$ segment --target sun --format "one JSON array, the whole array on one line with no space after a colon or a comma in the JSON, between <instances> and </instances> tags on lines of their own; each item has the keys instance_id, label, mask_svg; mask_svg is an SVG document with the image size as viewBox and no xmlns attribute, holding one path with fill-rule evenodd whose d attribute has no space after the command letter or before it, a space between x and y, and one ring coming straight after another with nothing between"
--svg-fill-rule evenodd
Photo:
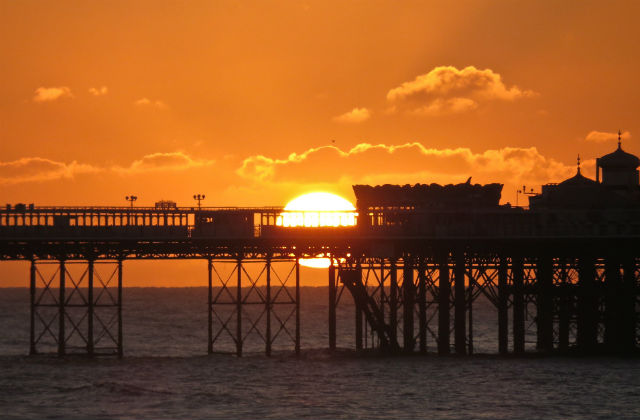
<instances>
[{"instance_id":1,"label":"sun","mask_svg":"<svg viewBox=\"0 0 640 420\"><path fill-rule=\"evenodd\" d=\"M356 214L354 205L346 199L335 194L324 192L312 192L297 197L290 201L285 207L283 212L276 221L276 225L286 227L327 227L354 226L356 223Z\"/></svg>"},{"instance_id":2,"label":"sun","mask_svg":"<svg viewBox=\"0 0 640 420\"><path fill-rule=\"evenodd\" d=\"M285 206L284 210L278 217L276 221L276 225L284 227L307 227L311 228L322 227L342 227L355 226L357 213L354 205L346 199L336 194L325 192L310 192L302 195L293 199ZM331 262L330 258L318 257L320 258L300 259L300 264L308 267L317 268L326 268L330 266Z\"/></svg>"}]
</instances>

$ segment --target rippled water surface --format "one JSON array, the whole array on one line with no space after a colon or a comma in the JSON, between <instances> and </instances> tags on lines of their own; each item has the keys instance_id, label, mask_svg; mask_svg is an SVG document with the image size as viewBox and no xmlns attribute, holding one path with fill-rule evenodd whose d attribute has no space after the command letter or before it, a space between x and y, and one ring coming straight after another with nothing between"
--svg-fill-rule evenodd
<instances>
[{"instance_id":1,"label":"rippled water surface","mask_svg":"<svg viewBox=\"0 0 640 420\"><path fill-rule=\"evenodd\" d=\"M356 356L348 349L352 344L353 310L346 302L339 312L340 344L343 349L336 354L327 353L325 290L304 290L302 311L303 351L299 359L285 349L269 359L259 353L258 348L241 358L224 355L206 356L206 289L125 289L125 355L124 359L40 356L28 358L28 293L23 289L0 289L0 324L3 332L0 343L0 418L370 418L515 419L640 418L640 363L638 359L608 358L502 358L484 355L467 358L424 356L398 357ZM488 353L494 352L494 317L488 305L478 310L474 322L478 348Z\"/></svg>"}]
</instances>

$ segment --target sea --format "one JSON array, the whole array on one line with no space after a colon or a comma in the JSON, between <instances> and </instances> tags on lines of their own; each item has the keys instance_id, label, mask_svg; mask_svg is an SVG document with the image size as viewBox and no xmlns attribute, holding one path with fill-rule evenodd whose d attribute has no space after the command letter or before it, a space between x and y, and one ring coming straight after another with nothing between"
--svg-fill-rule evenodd
<instances>
[{"instance_id":1,"label":"sea","mask_svg":"<svg viewBox=\"0 0 640 420\"><path fill-rule=\"evenodd\" d=\"M640 419L640 359L617 357L569 357L537 355L529 343L530 354L522 357L497 356L497 317L492 306L486 302L474 306L474 356L435 356L435 342L430 335L427 355L390 356L369 352L358 354L354 348L354 313L352 300L344 295L338 307L338 352L328 352L328 322L327 289L322 287L303 287L301 291L301 354L296 356L290 336L283 332L277 337L274 354L267 358L259 335L247 340L242 358L231 354L207 354L207 289L202 287L187 288L124 288L123 293L123 326L124 358L42 355L29 356L29 290L24 288L0 288L0 418L7 419L346 419ZM231 341L220 338L220 350L232 350Z\"/></svg>"}]
</instances>

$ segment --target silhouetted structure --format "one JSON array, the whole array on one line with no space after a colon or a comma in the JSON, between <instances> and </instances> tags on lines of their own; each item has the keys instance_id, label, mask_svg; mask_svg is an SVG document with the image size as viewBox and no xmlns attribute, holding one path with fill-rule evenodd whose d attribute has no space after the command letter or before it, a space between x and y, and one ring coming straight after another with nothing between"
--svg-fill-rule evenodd
<instances>
[{"instance_id":1,"label":"silhouetted structure","mask_svg":"<svg viewBox=\"0 0 640 420\"><path fill-rule=\"evenodd\" d=\"M31 260L31 354L55 347L59 354L75 352L122 354L122 305L123 261L130 259L204 259L208 265L208 352L222 351L225 337L239 356L245 343L254 336L263 341L267 355L284 338L300 351L300 258L329 255L335 263L329 269L329 348L337 346L336 311L342 288L351 292L356 306L356 348L376 347L389 352L426 352L433 342L439 354L473 352L473 302L484 295L498 311L497 339L500 353L522 353L533 345L543 352L630 353L638 348L638 282L640 278L640 213L637 158L622 151L620 144L615 152L598 159L598 178L592 181L579 173L562 183L545 185L541 194L530 198L530 210L499 204L502 184L413 185L355 186L358 216L355 227L292 228L277 225L283 208L181 208L172 204L153 207L38 207L22 204L0 210L0 260ZM259 274L251 274L245 267L257 262Z\"/></svg>"}]
</instances>

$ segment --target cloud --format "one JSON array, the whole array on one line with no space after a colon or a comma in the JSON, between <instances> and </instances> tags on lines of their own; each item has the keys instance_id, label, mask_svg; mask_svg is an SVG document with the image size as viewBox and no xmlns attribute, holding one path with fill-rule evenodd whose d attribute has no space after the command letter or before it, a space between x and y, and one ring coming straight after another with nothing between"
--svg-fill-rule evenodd
<instances>
[{"instance_id":1,"label":"cloud","mask_svg":"<svg viewBox=\"0 0 640 420\"><path fill-rule=\"evenodd\" d=\"M490 69L480 70L473 66L469 66L461 69L451 66L438 66L425 74L417 76L413 81L403 83L387 92L387 99L392 105L392 109L400 108L412 113L428 115L439 115L449 113L458 113L467 111L477 108L480 103L491 101L510 101L535 95L534 91L521 89L516 86L507 87L502 80L502 76Z\"/></svg>"},{"instance_id":2,"label":"cloud","mask_svg":"<svg viewBox=\"0 0 640 420\"><path fill-rule=\"evenodd\" d=\"M130 166L124 167L118 166L112 167L115 171L122 174L127 173L137 173L153 171L174 170L184 170L213 164L214 160L197 160L182 152L170 152L166 153L156 153L145 155L141 159L133 161Z\"/></svg>"},{"instance_id":3,"label":"cloud","mask_svg":"<svg viewBox=\"0 0 640 420\"><path fill-rule=\"evenodd\" d=\"M0 162L0 185L17 184L27 182L47 181L61 179L70 179L79 174L93 173L101 171L103 169L86 164L81 164L75 161L69 163L61 162L39 157L26 157L14 161L4 162Z\"/></svg>"},{"instance_id":4,"label":"cloud","mask_svg":"<svg viewBox=\"0 0 640 420\"><path fill-rule=\"evenodd\" d=\"M204 167L214 165L214 160L196 159L182 152L170 152L168 153L154 153L146 155L127 166L109 165L98 166L80 163L74 161L67 163L40 157L25 157L14 161L0 162L0 185L8 185L29 182L50 181L64 179L71 179L80 174L103 173L114 173L122 175L129 175L157 171L178 171Z\"/></svg>"},{"instance_id":5,"label":"cloud","mask_svg":"<svg viewBox=\"0 0 640 420\"><path fill-rule=\"evenodd\" d=\"M371 117L371 112L366 108L354 108L354 109L336 117L334 117L334 121L345 123L359 123L363 122L367 120Z\"/></svg>"},{"instance_id":6,"label":"cloud","mask_svg":"<svg viewBox=\"0 0 640 420\"><path fill-rule=\"evenodd\" d=\"M142 98L135 101L134 100L134 104L138 106L151 106L155 107L159 109L163 109L167 108L167 106L163 101L157 100L153 100L153 101L145 97Z\"/></svg>"},{"instance_id":7,"label":"cloud","mask_svg":"<svg viewBox=\"0 0 640 420\"><path fill-rule=\"evenodd\" d=\"M613 141L618 141L618 133L614 132L609 132L591 131L586 135L585 140L591 142L601 143ZM624 140L628 140L631 136L630 131L626 131L621 134L621 138Z\"/></svg>"},{"instance_id":8,"label":"cloud","mask_svg":"<svg viewBox=\"0 0 640 420\"><path fill-rule=\"evenodd\" d=\"M102 96L107 94L108 92L108 88L105 86L103 86L99 88L92 87L88 89L89 93L95 96Z\"/></svg>"},{"instance_id":9,"label":"cloud","mask_svg":"<svg viewBox=\"0 0 640 420\"><path fill-rule=\"evenodd\" d=\"M60 98L67 97L73 97L70 88L66 86L62 86L58 87L40 87L35 90L35 94L32 101L40 103L54 101Z\"/></svg>"},{"instance_id":10,"label":"cloud","mask_svg":"<svg viewBox=\"0 0 640 420\"><path fill-rule=\"evenodd\" d=\"M249 156L235 172L240 176L272 189L278 184L329 184L345 186L351 183L450 183L463 182L471 175L476 182L502 182L510 185L512 190L521 185L540 185L545 183L561 181L575 174L575 166L568 165L543 155L534 147L524 148L508 147L475 152L468 148L442 149L429 148L417 142L394 145L360 143L346 152L332 145L309 149L301 153L293 153L281 159L261 155ZM593 166L593 159L583 163L584 172L589 173ZM330 168L340 168L339 172Z\"/></svg>"}]
</instances>

